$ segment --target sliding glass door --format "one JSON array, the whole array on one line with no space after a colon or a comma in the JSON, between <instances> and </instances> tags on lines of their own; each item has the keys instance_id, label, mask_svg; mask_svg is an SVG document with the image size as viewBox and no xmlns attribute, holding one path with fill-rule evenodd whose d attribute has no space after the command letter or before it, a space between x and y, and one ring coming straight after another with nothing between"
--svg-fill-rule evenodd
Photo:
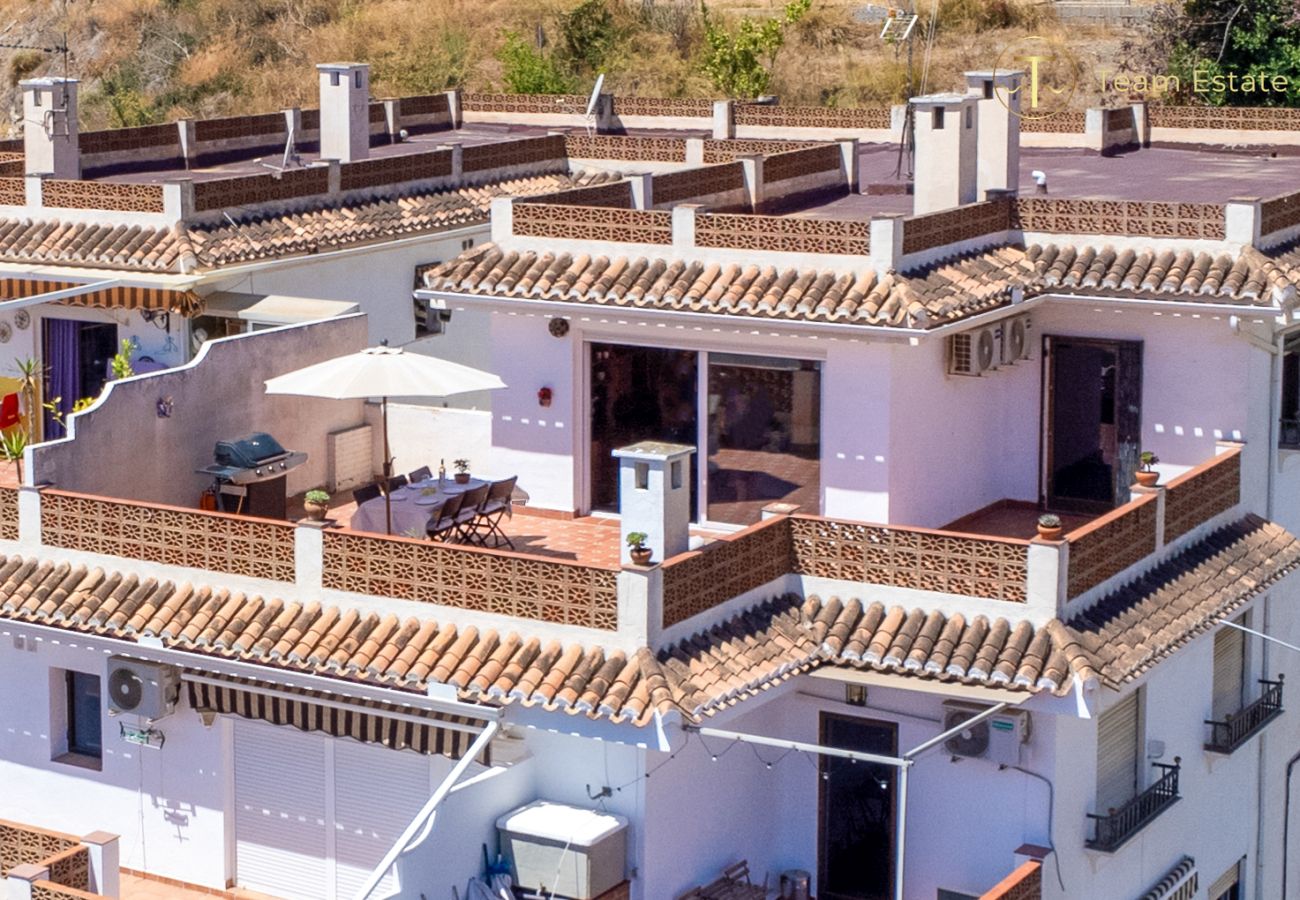
<instances>
[{"instance_id":1,"label":"sliding glass door","mask_svg":"<svg viewBox=\"0 0 1300 900\"><path fill-rule=\"evenodd\" d=\"M820 366L816 362L734 354L708 353L707 430L707 519L712 522L746 525L759 521L763 506L777 501L797 504L805 512L818 513L820 489Z\"/></svg>"},{"instance_id":2,"label":"sliding glass door","mask_svg":"<svg viewBox=\"0 0 1300 900\"><path fill-rule=\"evenodd\" d=\"M698 521L744 526L759 521L763 506L778 501L796 504L805 512L820 513L820 450L821 367L818 362L763 356L593 343L590 350L589 456L587 461L590 511L618 512L617 464L610 453L616 448L644 440L668 441L702 448L692 459L692 519Z\"/></svg>"}]
</instances>

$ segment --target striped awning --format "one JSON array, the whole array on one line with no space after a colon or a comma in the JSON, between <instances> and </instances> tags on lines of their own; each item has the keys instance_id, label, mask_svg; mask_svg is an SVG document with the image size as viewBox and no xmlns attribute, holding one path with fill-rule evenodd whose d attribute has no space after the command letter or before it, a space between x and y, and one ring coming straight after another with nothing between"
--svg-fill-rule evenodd
<instances>
[{"instance_id":1,"label":"striped awning","mask_svg":"<svg viewBox=\"0 0 1300 900\"><path fill-rule=\"evenodd\" d=\"M1155 885L1140 898L1140 900L1191 900L1198 890L1198 878L1196 866L1193 858L1185 856Z\"/></svg>"},{"instance_id":2,"label":"striped awning","mask_svg":"<svg viewBox=\"0 0 1300 900\"><path fill-rule=\"evenodd\" d=\"M185 678L190 706L199 712L237 715L241 717L374 744L397 750L406 750L458 759L468 750L483 722L479 719L434 713L396 705L327 694L285 685L272 685L248 679L217 677L209 673L185 673L201 675L205 680L197 681ZM412 721L412 717L423 719L424 723Z\"/></svg>"},{"instance_id":3,"label":"striped awning","mask_svg":"<svg viewBox=\"0 0 1300 900\"><path fill-rule=\"evenodd\" d=\"M204 308L204 299L192 291L180 291L162 288L131 286L117 286L58 301L70 305L108 309L153 310L163 312L174 312L188 317L200 314ZM26 298L45 293L77 287L79 283L55 280L20 278L2 278L0 282L0 302Z\"/></svg>"}]
</instances>

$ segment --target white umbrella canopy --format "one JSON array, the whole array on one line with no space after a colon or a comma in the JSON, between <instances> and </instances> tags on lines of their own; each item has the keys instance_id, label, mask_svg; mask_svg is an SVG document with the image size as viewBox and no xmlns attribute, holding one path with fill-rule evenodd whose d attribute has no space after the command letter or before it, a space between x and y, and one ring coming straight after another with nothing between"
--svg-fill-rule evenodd
<instances>
[{"instance_id":1,"label":"white umbrella canopy","mask_svg":"<svg viewBox=\"0 0 1300 900\"><path fill-rule=\"evenodd\" d=\"M502 389L507 386L497 375L436 357L413 353L384 345L367 349L305 367L265 381L267 393L337 399L381 398L383 418L383 472L387 530L391 535L391 502L388 496L388 482L391 476L392 460L389 451L387 404L389 397L442 397L477 391Z\"/></svg>"},{"instance_id":2,"label":"white umbrella canopy","mask_svg":"<svg viewBox=\"0 0 1300 900\"><path fill-rule=\"evenodd\" d=\"M431 356L406 352L401 348L379 346L321 362L265 381L267 393L345 399L376 397L441 397L470 392L506 388L505 384L497 375Z\"/></svg>"}]
</instances>

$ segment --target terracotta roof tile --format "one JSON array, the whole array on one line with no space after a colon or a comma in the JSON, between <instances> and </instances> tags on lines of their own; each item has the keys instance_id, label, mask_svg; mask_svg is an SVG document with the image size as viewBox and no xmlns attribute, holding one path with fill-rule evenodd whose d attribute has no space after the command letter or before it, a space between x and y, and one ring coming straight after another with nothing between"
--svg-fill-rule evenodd
<instances>
[{"instance_id":1,"label":"terracotta roof tile","mask_svg":"<svg viewBox=\"0 0 1300 900\"><path fill-rule=\"evenodd\" d=\"M886 327L931 328L1005 306L1017 287L1027 293L1067 293L1273 307L1276 293L1290 280L1283 268L1251 248L1237 254L1157 248L1117 250L1110 246L1032 245L1027 248L1004 246L942 261L902 273L849 273L692 260L558 253L508 249L487 243L424 273L427 288L463 294L671 311L684 311L792 321L831 322ZM1300 273L1300 254L1297 250L1296 273Z\"/></svg>"},{"instance_id":2,"label":"terracotta roof tile","mask_svg":"<svg viewBox=\"0 0 1300 900\"><path fill-rule=\"evenodd\" d=\"M166 582L69 563L0 556L0 617L126 640L155 636L174 649L410 690L437 683L454 685L465 699L528 705L642 723L649 714L677 709L689 717L710 715L809 669L830 664L899 676L1025 691L1069 692L1074 680L1097 678L1114 688L1143 672L1300 565L1300 543L1280 527L1251 516L1217 530L1065 623L1054 619L1039 627L1017 618L1012 603L1005 617L965 616L856 598L784 596L762 603L654 653L643 647L634 653L433 621L311 603L287 603L220 589Z\"/></svg>"}]
</instances>

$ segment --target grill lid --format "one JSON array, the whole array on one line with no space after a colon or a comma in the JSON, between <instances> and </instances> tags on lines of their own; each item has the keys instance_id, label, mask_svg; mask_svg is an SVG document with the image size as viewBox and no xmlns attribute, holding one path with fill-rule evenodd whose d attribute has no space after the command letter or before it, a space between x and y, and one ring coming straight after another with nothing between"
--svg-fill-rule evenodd
<instances>
[{"instance_id":1,"label":"grill lid","mask_svg":"<svg viewBox=\"0 0 1300 900\"><path fill-rule=\"evenodd\" d=\"M240 468L253 468L266 461L286 455L285 449L269 434L262 432L256 432L236 440L216 442L214 453L214 461L218 466Z\"/></svg>"}]
</instances>

